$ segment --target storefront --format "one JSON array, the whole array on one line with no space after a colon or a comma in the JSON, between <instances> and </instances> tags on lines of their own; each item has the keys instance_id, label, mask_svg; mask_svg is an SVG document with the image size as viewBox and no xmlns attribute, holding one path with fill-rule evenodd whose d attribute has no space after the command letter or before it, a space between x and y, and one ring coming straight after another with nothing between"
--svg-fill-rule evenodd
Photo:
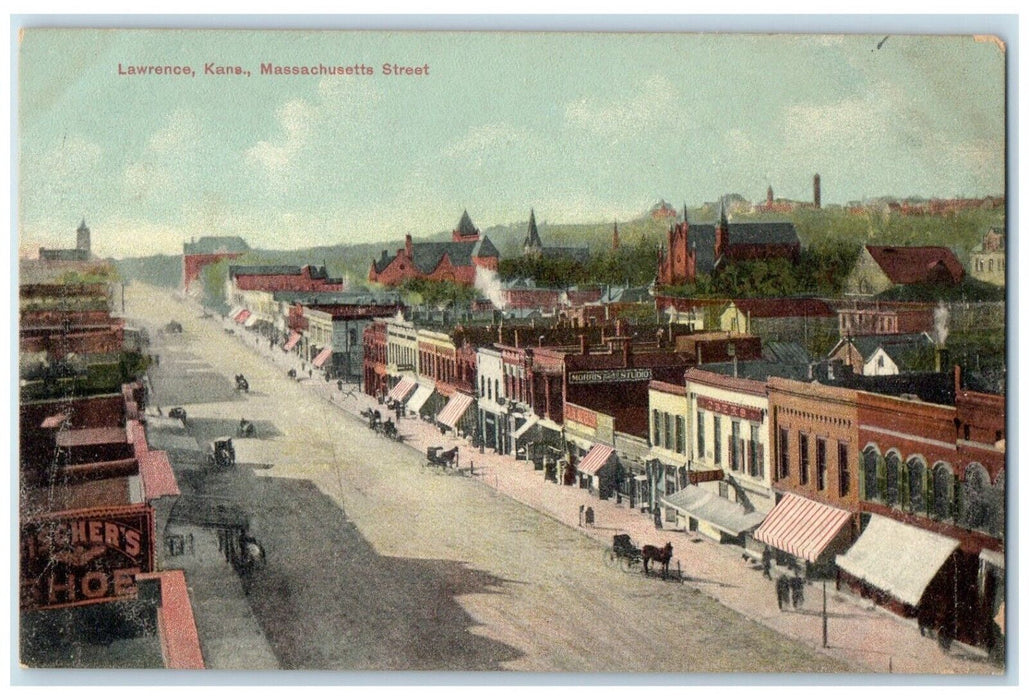
<instances>
[{"instance_id":1,"label":"storefront","mask_svg":"<svg viewBox=\"0 0 1029 700\"><path fill-rule=\"evenodd\" d=\"M768 514L760 528L754 534L757 541L773 548L777 561L786 565L803 564L811 568L811 573L820 572L826 575L831 574L833 557L847 548L853 540L853 520L850 512L793 494L787 493L782 499Z\"/></svg>"},{"instance_id":2,"label":"storefront","mask_svg":"<svg viewBox=\"0 0 1029 700\"><path fill-rule=\"evenodd\" d=\"M741 504L733 502L711 491L692 485L687 486L661 499L662 505L675 511L677 515L675 522L676 528L700 533L720 543L729 543L743 546L745 533L750 532L761 524L765 517L763 513L745 509Z\"/></svg>"}]
</instances>

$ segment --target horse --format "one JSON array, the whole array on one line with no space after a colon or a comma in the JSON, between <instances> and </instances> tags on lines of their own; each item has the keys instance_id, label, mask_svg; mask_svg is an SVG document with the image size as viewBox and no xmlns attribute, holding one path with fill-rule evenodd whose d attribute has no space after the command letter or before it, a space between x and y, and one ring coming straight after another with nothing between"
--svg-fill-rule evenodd
<instances>
[{"instance_id":1,"label":"horse","mask_svg":"<svg viewBox=\"0 0 1029 700\"><path fill-rule=\"evenodd\" d=\"M672 544L669 541L665 546L660 548L652 545L645 545L642 550L644 572L649 574L649 564L652 560L658 562L662 565L662 576L667 575L673 550Z\"/></svg>"}]
</instances>

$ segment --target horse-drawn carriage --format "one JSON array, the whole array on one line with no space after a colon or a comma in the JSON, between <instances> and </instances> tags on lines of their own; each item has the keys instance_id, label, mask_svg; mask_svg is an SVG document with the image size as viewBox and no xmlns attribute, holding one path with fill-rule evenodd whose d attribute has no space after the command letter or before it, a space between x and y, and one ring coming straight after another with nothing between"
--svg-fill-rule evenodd
<instances>
[{"instance_id":1,"label":"horse-drawn carriage","mask_svg":"<svg viewBox=\"0 0 1029 700\"><path fill-rule=\"evenodd\" d=\"M237 437L253 437L256 431L254 423L248 420L241 418L237 431Z\"/></svg>"},{"instance_id":2,"label":"horse-drawn carriage","mask_svg":"<svg viewBox=\"0 0 1029 700\"><path fill-rule=\"evenodd\" d=\"M644 545L642 549L634 545L629 534L615 534L613 538L613 546L604 551L604 559L608 566L619 565L623 571L628 572L634 570L636 566L642 564L641 570L646 576L651 573L651 561L661 564L661 574L662 578L668 577L673 548L670 542L662 547L650 545Z\"/></svg>"},{"instance_id":3,"label":"horse-drawn carriage","mask_svg":"<svg viewBox=\"0 0 1029 700\"><path fill-rule=\"evenodd\" d=\"M458 451L458 447L454 447L449 450L443 450L443 446L429 446L426 451L426 460L423 464L423 468L432 468L446 471L454 468L456 464Z\"/></svg>"},{"instance_id":4,"label":"horse-drawn carriage","mask_svg":"<svg viewBox=\"0 0 1029 700\"><path fill-rule=\"evenodd\" d=\"M235 375L235 383L237 392L249 393L249 384L247 380L243 374Z\"/></svg>"},{"instance_id":5,"label":"horse-drawn carriage","mask_svg":"<svg viewBox=\"0 0 1029 700\"><path fill-rule=\"evenodd\" d=\"M184 424L187 419L187 414L185 410L181 407L173 407L168 411L168 415L170 418L182 420Z\"/></svg>"},{"instance_id":6,"label":"horse-drawn carriage","mask_svg":"<svg viewBox=\"0 0 1029 700\"><path fill-rule=\"evenodd\" d=\"M206 455L209 466L228 467L235 465L236 456L235 449L232 443L231 437L225 436L216 438L207 444Z\"/></svg>"}]
</instances>

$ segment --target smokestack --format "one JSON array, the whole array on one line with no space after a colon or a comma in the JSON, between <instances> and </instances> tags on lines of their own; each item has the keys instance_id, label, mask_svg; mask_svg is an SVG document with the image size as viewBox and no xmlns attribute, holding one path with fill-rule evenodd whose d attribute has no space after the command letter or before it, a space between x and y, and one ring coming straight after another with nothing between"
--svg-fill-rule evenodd
<instances>
[{"instance_id":1,"label":"smokestack","mask_svg":"<svg viewBox=\"0 0 1029 700\"><path fill-rule=\"evenodd\" d=\"M408 257L412 257L413 244L411 235L407 234L405 238L405 250Z\"/></svg>"},{"instance_id":2,"label":"smokestack","mask_svg":"<svg viewBox=\"0 0 1029 700\"><path fill-rule=\"evenodd\" d=\"M949 364L949 350L938 346L935 351L935 370L937 373L946 372Z\"/></svg>"},{"instance_id":3,"label":"smokestack","mask_svg":"<svg viewBox=\"0 0 1029 700\"><path fill-rule=\"evenodd\" d=\"M628 368L631 366L632 354L632 342L630 338L625 338L622 343L622 360L624 368Z\"/></svg>"},{"instance_id":4,"label":"smokestack","mask_svg":"<svg viewBox=\"0 0 1029 700\"><path fill-rule=\"evenodd\" d=\"M821 208L820 179L820 175L816 173L813 178L813 200L815 208Z\"/></svg>"},{"instance_id":5,"label":"smokestack","mask_svg":"<svg viewBox=\"0 0 1029 700\"><path fill-rule=\"evenodd\" d=\"M962 379L962 371L960 365L955 364L954 369L954 382L955 394L960 391L962 387L961 383Z\"/></svg>"}]
</instances>

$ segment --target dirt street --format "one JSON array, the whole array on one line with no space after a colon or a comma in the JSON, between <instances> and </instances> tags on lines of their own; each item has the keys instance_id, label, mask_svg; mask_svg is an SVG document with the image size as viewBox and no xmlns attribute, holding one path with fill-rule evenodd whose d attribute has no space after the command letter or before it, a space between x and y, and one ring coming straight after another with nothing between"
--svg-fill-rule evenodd
<instances>
[{"instance_id":1,"label":"dirt street","mask_svg":"<svg viewBox=\"0 0 1029 700\"><path fill-rule=\"evenodd\" d=\"M126 289L127 314L149 324L160 363L151 376L163 409L179 404L188 410L190 433L201 440L234 432L241 417L254 422L257 435L239 441L239 466L214 473L187 463L178 473L184 491L236 500L251 510L253 530L268 550L268 566L255 577L249 599L258 622L283 668L342 670L503 670L583 672L847 672L849 667L747 620L689 586L624 573L603 563L603 546L573 529L494 492L478 480L437 474L422 468L422 456L410 447L379 438L354 418L319 398L247 349L213 319L205 319L165 291L134 283ZM156 328L174 318L185 327L182 336L156 338ZM239 372L248 377L250 393L236 393L230 381Z\"/></svg>"}]
</instances>

